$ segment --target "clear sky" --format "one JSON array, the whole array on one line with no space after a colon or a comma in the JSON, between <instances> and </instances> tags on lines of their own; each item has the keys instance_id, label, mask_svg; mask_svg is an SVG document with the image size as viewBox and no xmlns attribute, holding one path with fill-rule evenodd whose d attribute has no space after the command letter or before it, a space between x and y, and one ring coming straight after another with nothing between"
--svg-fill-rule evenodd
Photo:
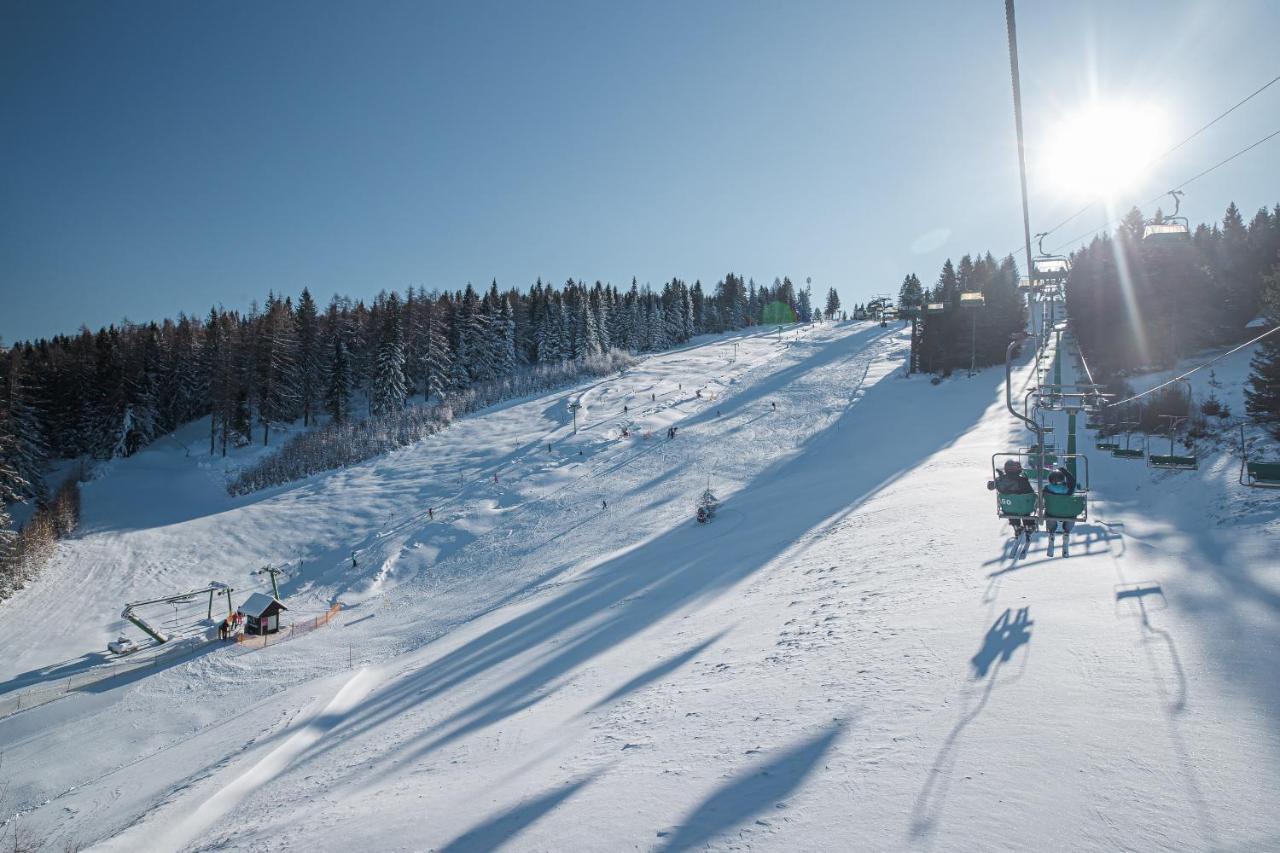
<instances>
[{"instance_id":1,"label":"clear sky","mask_svg":"<svg viewBox=\"0 0 1280 853\"><path fill-rule=\"evenodd\" d=\"M361 2L4 2L0 8L0 335L6 341L206 310L215 302L242 309L269 291L369 297L383 289L462 287L467 281L526 287L536 278L661 282L673 276L712 284L730 270L764 282L786 273L821 293L834 284L846 303L896 289L908 271L932 284L945 257L990 249L1000 255L1021 245L1021 228L1003 2L982 2ZM1089 199L1045 175L1042 157L1057 124L1091 96L1158 108L1167 120L1153 144L1167 147L1280 73L1280 2L1023 2L1018 17L1032 188L1033 231L1055 224ZM1118 200L1122 206L1146 200L1280 127L1279 83L1154 167ZM1218 218L1231 198L1247 213L1280 200L1279 137L1191 185L1183 210L1195 220ZM1100 210L1064 227L1047 248L1106 219Z\"/></svg>"}]
</instances>

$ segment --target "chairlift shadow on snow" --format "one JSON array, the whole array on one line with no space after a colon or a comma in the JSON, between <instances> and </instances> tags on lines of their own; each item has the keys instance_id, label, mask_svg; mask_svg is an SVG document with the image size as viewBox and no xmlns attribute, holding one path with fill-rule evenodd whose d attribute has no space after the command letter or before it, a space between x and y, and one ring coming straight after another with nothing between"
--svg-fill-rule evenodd
<instances>
[{"instance_id":1,"label":"chairlift shadow on snow","mask_svg":"<svg viewBox=\"0 0 1280 853\"><path fill-rule=\"evenodd\" d=\"M1069 562L1076 559L1110 551L1110 542L1119 541L1123 547L1123 534L1112 532L1106 524L1077 523L1070 537L1072 557L1066 558L1058 556L1048 557L1046 551L1036 551L1032 553L1045 553L1047 556L1031 559L1023 558L1015 560L1018 546L1017 540L1011 540L1005 543L1004 552L999 556L984 562L983 567L998 565L1004 566L989 573L986 578L991 579L1025 569L1049 563L1057 563L1065 560ZM1095 549L1098 544L1107 546L1100 550ZM1045 535L1043 530L1038 533L1037 538Z\"/></svg>"},{"instance_id":2,"label":"chairlift shadow on snow","mask_svg":"<svg viewBox=\"0 0 1280 853\"><path fill-rule=\"evenodd\" d=\"M974 675L968 685L986 680L976 704L963 710L959 719L943 743L913 806L909 830L910 838L919 842L932 834L946 801L955 761L955 750L965 729L981 715L993 694L1003 665L1010 662L1018 649L1026 647L1027 653L1022 656L1018 673L1002 682L1006 686L1020 679L1029 658L1030 629L1034 624L1029 615L1029 606L1015 612L1007 607L986 632L980 650L969 660ZM966 692L963 703L968 706L973 695Z\"/></svg>"}]
</instances>

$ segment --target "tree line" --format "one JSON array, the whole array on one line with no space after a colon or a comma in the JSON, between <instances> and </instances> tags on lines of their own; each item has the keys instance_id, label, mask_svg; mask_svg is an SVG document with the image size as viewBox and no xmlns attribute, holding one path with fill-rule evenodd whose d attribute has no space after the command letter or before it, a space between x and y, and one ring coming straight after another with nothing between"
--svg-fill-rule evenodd
<instances>
[{"instance_id":1,"label":"tree line","mask_svg":"<svg viewBox=\"0 0 1280 853\"><path fill-rule=\"evenodd\" d=\"M1139 208L1131 208L1113 234L1100 235L1072 256L1065 298L1073 332L1096 380L1122 392L1129 390L1123 378L1132 373L1165 368L1208 348L1241 343L1280 323L1280 204L1273 209L1261 208L1247 224L1235 203L1229 204L1220 223L1197 225L1187 240L1143 240L1144 216ZM1246 396L1246 413L1280 439L1280 343L1273 336L1262 343L1253 358ZM1166 221L1158 209L1151 221Z\"/></svg>"},{"instance_id":2,"label":"tree line","mask_svg":"<svg viewBox=\"0 0 1280 853\"><path fill-rule=\"evenodd\" d=\"M538 280L529 290L466 287L456 291L383 292L369 303L336 295L322 308L305 288L297 298L269 294L264 304L243 312L214 307L202 318L186 315L145 324L127 323L0 347L0 505L46 498L45 472L50 459L126 457L179 427L200 418L209 418L208 453L225 455L230 448L258 440L268 444L272 431L300 420L305 427L322 418L335 423L396 412L416 396L430 401L534 367L582 359L614 351L655 352L679 345L698 334L739 329L753 324L807 321L822 312L813 310L811 289L783 278L763 287L730 272L707 293L701 283L673 279L657 289L633 281L628 289L570 280L558 288ZM839 305L833 289L828 295L828 308ZM0 525L13 539L4 515Z\"/></svg>"},{"instance_id":3,"label":"tree line","mask_svg":"<svg viewBox=\"0 0 1280 853\"><path fill-rule=\"evenodd\" d=\"M1025 328L1027 320L1025 300L1018 288L1019 272L1012 256L998 261L988 252L974 257L966 253L957 264L947 258L933 287L927 289L913 272L906 276L899 290L898 303L900 310L918 317L911 353L912 369L944 378L956 370L1002 363L1012 335ZM961 300L961 294L981 294L982 299Z\"/></svg>"}]
</instances>

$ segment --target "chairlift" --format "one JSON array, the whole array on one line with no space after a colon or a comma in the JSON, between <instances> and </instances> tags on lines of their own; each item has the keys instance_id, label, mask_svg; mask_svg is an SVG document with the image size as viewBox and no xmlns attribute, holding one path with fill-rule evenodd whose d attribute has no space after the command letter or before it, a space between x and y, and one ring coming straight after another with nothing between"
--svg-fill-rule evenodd
<instances>
[{"instance_id":1,"label":"chairlift","mask_svg":"<svg viewBox=\"0 0 1280 853\"><path fill-rule=\"evenodd\" d=\"M1083 473L1077 473L1075 493L1071 495L1056 495L1051 493L997 494L997 513L999 518L1026 517L1052 520L1087 521L1087 500L1089 488L1088 457L1082 454L1052 454L1046 451L1042 456L1037 445L1025 451L998 453L992 455L992 468L993 480L997 478L1006 459L1017 459L1029 478L1038 483L1047 479L1050 472L1051 459L1065 465L1075 463L1076 469L1083 461Z\"/></svg>"},{"instance_id":2,"label":"chairlift","mask_svg":"<svg viewBox=\"0 0 1280 853\"><path fill-rule=\"evenodd\" d=\"M980 308L985 306L985 297L981 291L964 291L960 293L960 299L959 303L961 308Z\"/></svg>"},{"instance_id":3,"label":"chairlift","mask_svg":"<svg viewBox=\"0 0 1280 853\"><path fill-rule=\"evenodd\" d=\"M925 310L926 314L934 315L946 313L947 308L946 303L941 302L926 303Z\"/></svg>"},{"instance_id":4,"label":"chairlift","mask_svg":"<svg viewBox=\"0 0 1280 853\"><path fill-rule=\"evenodd\" d=\"M1181 416L1161 414L1160 418L1168 420L1169 454L1156 454L1151 452L1150 445L1150 438L1147 439L1147 467L1176 470L1198 470L1198 460L1195 455L1174 454L1174 443L1178 427L1187 420L1187 416Z\"/></svg>"},{"instance_id":5,"label":"chairlift","mask_svg":"<svg viewBox=\"0 0 1280 853\"><path fill-rule=\"evenodd\" d=\"M1139 426L1139 421L1122 422L1121 427L1128 427L1125 432L1126 439L1124 448L1121 448L1117 445L1111 452L1113 458L1126 459L1143 459L1146 455L1143 447L1131 447L1131 440L1133 432L1133 427Z\"/></svg>"},{"instance_id":6,"label":"chairlift","mask_svg":"<svg viewBox=\"0 0 1280 853\"><path fill-rule=\"evenodd\" d=\"M1046 288L1053 288L1066 282L1070 271L1070 262L1067 256L1050 254L1043 249L1043 238L1049 235L1046 231L1036 235L1039 254L1032 259L1031 280L1031 289L1036 290L1042 290Z\"/></svg>"},{"instance_id":7,"label":"chairlift","mask_svg":"<svg viewBox=\"0 0 1280 853\"><path fill-rule=\"evenodd\" d=\"M1240 426L1242 459L1239 480L1242 485L1255 488L1280 488L1280 461L1250 461L1248 455L1248 443L1245 436L1244 425L1242 422Z\"/></svg>"},{"instance_id":8,"label":"chairlift","mask_svg":"<svg viewBox=\"0 0 1280 853\"><path fill-rule=\"evenodd\" d=\"M1189 220L1185 217L1179 216L1180 202L1183 192L1179 190L1173 190L1168 193L1174 198L1175 208L1172 215L1164 216L1158 221L1154 219L1144 222L1143 241L1154 245L1183 242L1190 239L1190 233Z\"/></svg>"}]
</instances>

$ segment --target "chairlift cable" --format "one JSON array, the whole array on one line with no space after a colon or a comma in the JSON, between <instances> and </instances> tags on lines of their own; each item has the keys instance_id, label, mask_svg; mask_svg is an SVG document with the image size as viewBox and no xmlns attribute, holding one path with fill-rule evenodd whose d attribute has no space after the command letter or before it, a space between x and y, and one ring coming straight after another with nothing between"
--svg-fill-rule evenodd
<instances>
[{"instance_id":1,"label":"chairlift cable","mask_svg":"<svg viewBox=\"0 0 1280 853\"><path fill-rule=\"evenodd\" d=\"M1118 406L1141 398L1174 383L1182 381L1193 374L1220 361L1246 347L1258 342L1280 330L1280 326L1276 326L1251 340L1247 341L1216 357L1207 362L1203 363L1180 375L1152 388L1134 395L1123 400L1108 404L1108 406Z\"/></svg>"},{"instance_id":2,"label":"chairlift cable","mask_svg":"<svg viewBox=\"0 0 1280 853\"><path fill-rule=\"evenodd\" d=\"M1140 206L1148 206L1156 202L1173 191L1181 190L1196 180L1212 172L1251 150L1280 135L1280 129L1273 132L1235 153L1211 167L1186 180L1181 184L1173 188L1162 192ZM1054 249L1055 252L1074 244L1098 232L1103 231L1120 222L1123 218L1117 218L1065 242Z\"/></svg>"},{"instance_id":3,"label":"chairlift cable","mask_svg":"<svg viewBox=\"0 0 1280 853\"><path fill-rule=\"evenodd\" d=\"M1280 75L1277 75L1259 88L1196 130L1188 136L1150 161L1150 165L1156 164L1184 146L1205 131L1273 85L1280 81ZM1104 199L1098 198L1093 200L1045 232L1046 236L1054 233L1100 203ZM1004 253L1011 256L1017 249ZM1109 223L1102 228L1108 227L1113 223Z\"/></svg>"},{"instance_id":4,"label":"chairlift cable","mask_svg":"<svg viewBox=\"0 0 1280 853\"><path fill-rule=\"evenodd\" d=\"M1025 159L1025 141L1022 118L1022 111L1014 0L1005 0L1006 23L1012 88L1014 104L1014 114L1017 139L1022 211L1024 230L1024 243L1028 274L1032 268L1031 237Z\"/></svg>"}]
</instances>

